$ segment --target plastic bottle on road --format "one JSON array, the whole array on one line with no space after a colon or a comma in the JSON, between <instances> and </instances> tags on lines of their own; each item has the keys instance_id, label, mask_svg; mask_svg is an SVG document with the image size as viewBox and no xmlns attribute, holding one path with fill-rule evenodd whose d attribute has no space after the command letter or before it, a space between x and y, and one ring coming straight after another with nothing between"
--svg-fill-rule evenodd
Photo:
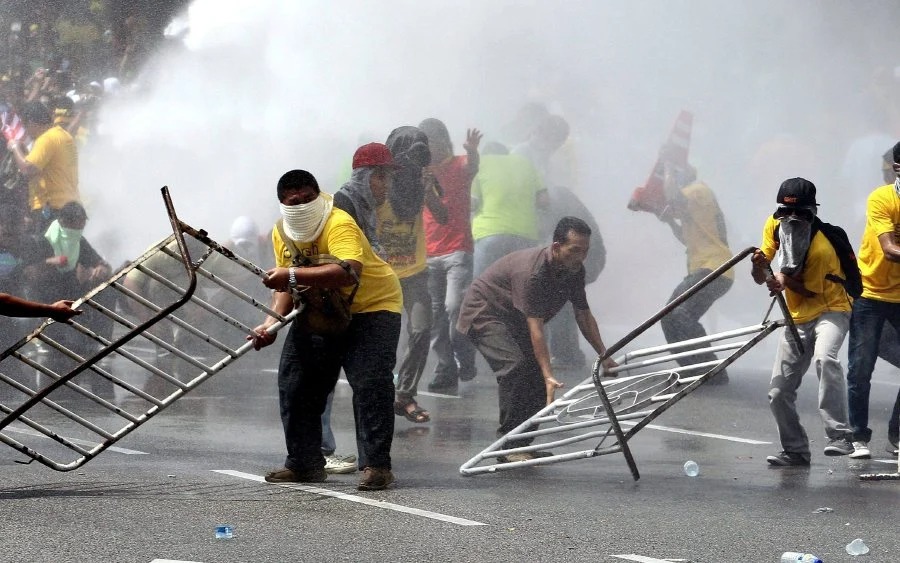
<instances>
[{"instance_id":1,"label":"plastic bottle on road","mask_svg":"<svg viewBox=\"0 0 900 563\"><path fill-rule=\"evenodd\" d=\"M700 471L697 463L692 460L690 460L684 463L683 469L685 474L690 477L694 477L698 476Z\"/></svg>"},{"instance_id":2,"label":"plastic bottle on road","mask_svg":"<svg viewBox=\"0 0 900 563\"><path fill-rule=\"evenodd\" d=\"M791 552L786 552L782 554L780 561L782 563L823 563L821 559L814 555L809 553Z\"/></svg>"},{"instance_id":3,"label":"plastic bottle on road","mask_svg":"<svg viewBox=\"0 0 900 563\"><path fill-rule=\"evenodd\" d=\"M233 527L229 525L219 525L215 527L215 539L233 539Z\"/></svg>"},{"instance_id":4,"label":"plastic bottle on road","mask_svg":"<svg viewBox=\"0 0 900 563\"><path fill-rule=\"evenodd\" d=\"M854 556L863 555L869 553L869 549L862 539L858 538L848 544L845 549L847 553Z\"/></svg>"}]
</instances>

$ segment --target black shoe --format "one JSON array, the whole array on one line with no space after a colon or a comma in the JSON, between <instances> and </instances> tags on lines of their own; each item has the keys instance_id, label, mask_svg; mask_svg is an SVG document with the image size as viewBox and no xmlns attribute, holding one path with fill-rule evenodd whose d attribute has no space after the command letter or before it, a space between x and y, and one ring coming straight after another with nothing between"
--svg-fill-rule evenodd
<instances>
[{"instance_id":1,"label":"black shoe","mask_svg":"<svg viewBox=\"0 0 900 563\"><path fill-rule=\"evenodd\" d=\"M464 370L460 369L458 377L460 381L467 382L475 379L477 375L477 369L474 367L472 367L471 370Z\"/></svg>"},{"instance_id":2,"label":"black shoe","mask_svg":"<svg viewBox=\"0 0 900 563\"><path fill-rule=\"evenodd\" d=\"M432 382L428 384L428 392L452 395L458 395L458 383L454 380L444 377L437 377Z\"/></svg>"},{"instance_id":3,"label":"black shoe","mask_svg":"<svg viewBox=\"0 0 900 563\"><path fill-rule=\"evenodd\" d=\"M286 468L281 468L270 472L265 475L265 481L272 483L318 483L326 481L327 474L324 468L302 470L298 471Z\"/></svg>"},{"instance_id":4,"label":"black shoe","mask_svg":"<svg viewBox=\"0 0 900 563\"><path fill-rule=\"evenodd\" d=\"M783 451L777 455L767 456L766 461L773 466L810 466L810 461L809 456L799 453Z\"/></svg>"}]
</instances>

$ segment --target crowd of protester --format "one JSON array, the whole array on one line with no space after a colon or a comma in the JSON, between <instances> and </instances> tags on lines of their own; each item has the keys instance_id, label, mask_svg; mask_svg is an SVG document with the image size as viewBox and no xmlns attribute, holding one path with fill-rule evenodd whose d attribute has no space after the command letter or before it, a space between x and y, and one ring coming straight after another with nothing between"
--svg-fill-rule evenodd
<instances>
[{"instance_id":1,"label":"crowd of protester","mask_svg":"<svg viewBox=\"0 0 900 563\"><path fill-rule=\"evenodd\" d=\"M280 405L288 453L285 466L267 475L269 481L322 482L326 474L363 470L362 490L383 489L391 484L390 450L395 416L416 424L430 423L433 414L417 400L421 378L427 377L430 392L454 396L477 375L476 350L482 354L499 381L500 434L509 432L555 396L556 370L586 366L578 330L599 356L606 351L583 288L597 279L606 262L600 226L565 180L572 176L565 168L570 124L538 103L523 111L525 137L484 144L477 128L456 134L434 117L389 131L382 143L367 143L355 151L350 178L334 195L322 192L312 174L297 169L284 174L276 188L283 218L271 233L275 254L258 258L272 268L264 284L275 292L274 311L285 313L295 306L291 290L301 285L352 292L350 325L337 338L292 326L286 340L279 372ZM807 342L807 355L797 354L786 340L780 344L769 397L785 450L768 461L773 465L809 465L809 442L793 407L799 380L814 358L820 381L820 407L829 441L824 454L869 457L868 397L875 356L891 360L900 327L897 230L900 223L900 143L885 154L887 184L870 197L860 259L864 292L854 300L842 289L807 277L818 259L825 274L847 278L823 242L794 223L813 224L817 209L815 189L795 181L779 192L777 213L767 222L762 249L754 259L754 279L772 291L784 291ZM113 269L81 234L89 215L79 192L78 151L94 137L95 110L120 87L115 78L78 88L64 76L39 69L18 90L5 87L0 104L5 147L0 164L0 288L8 315L45 312L63 320L66 303L109 277ZM672 294L672 300L730 257L724 219L712 191L689 166L681 172L665 171L667 205L656 213L686 247L689 273ZM670 343L706 336L699 319L734 283L730 273L684 307L675 308L662 325ZM337 456L330 420L334 385L342 369L353 389L359 456ZM850 341L849 402L837 353L847 333ZM0 349L12 344L19 333L12 319L0 316ZM258 349L272 343L271 317L250 336ZM897 406L887 432L891 449L897 450ZM761 274L777 254L781 266L773 279ZM335 256L336 262L297 263L297 256L318 257ZM801 250L783 251L805 236ZM459 136L464 154L456 154L453 139ZM433 373L425 374L430 354L435 358ZM256 225L243 238L259 239ZM401 347L401 317L405 322L405 344ZM716 355L705 351L705 361L715 362ZM16 295L39 303L10 300ZM534 458L526 453L509 461Z\"/></svg>"}]
</instances>

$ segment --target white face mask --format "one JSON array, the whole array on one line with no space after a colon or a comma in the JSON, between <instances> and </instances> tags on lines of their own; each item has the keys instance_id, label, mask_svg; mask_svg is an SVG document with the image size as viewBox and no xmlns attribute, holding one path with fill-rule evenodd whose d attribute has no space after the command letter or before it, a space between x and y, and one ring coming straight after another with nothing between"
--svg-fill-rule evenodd
<instances>
[{"instance_id":1,"label":"white face mask","mask_svg":"<svg viewBox=\"0 0 900 563\"><path fill-rule=\"evenodd\" d=\"M280 206L285 234L294 241L306 243L314 241L320 235L331 212L333 204L333 199L331 195L321 191L319 195L315 200L308 203L289 206L282 204Z\"/></svg>"}]
</instances>

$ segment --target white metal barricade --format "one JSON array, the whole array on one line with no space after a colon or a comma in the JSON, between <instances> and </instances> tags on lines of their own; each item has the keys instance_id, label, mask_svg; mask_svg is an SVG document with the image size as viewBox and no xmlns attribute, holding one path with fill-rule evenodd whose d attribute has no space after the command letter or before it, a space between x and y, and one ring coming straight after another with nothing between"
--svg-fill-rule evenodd
<instances>
[{"instance_id":1,"label":"white metal barricade","mask_svg":"<svg viewBox=\"0 0 900 563\"><path fill-rule=\"evenodd\" d=\"M736 255L608 349L605 356L597 359L593 366L592 375L462 465L459 473L469 476L523 467L589 458L622 452L636 481L640 476L628 444L629 439L678 401L721 372L728 366L778 328L786 326L795 345L802 346L782 295L777 293L771 304L779 303L784 319L770 320L771 305L761 323L700 338L633 351L619 356L613 356L679 305L755 251L750 247ZM728 353L714 360L683 365L690 357L710 353ZM608 357L615 357L619 366L607 372L601 370L601 362ZM512 461L517 453L532 453L532 459ZM584 442L597 442L586 449ZM609 376L619 376L615 379L605 379Z\"/></svg>"},{"instance_id":2,"label":"white metal barricade","mask_svg":"<svg viewBox=\"0 0 900 563\"><path fill-rule=\"evenodd\" d=\"M74 304L82 313L67 324L48 320L0 355L0 441L53 469L67 471L78 468L252 349L247 337L267 313L280 320L271 330L276 332L292 320L295 312L283 318L269 308L269 293L261 283L265 271L177 218L167 188L161 189L173 232Z\"/></svg>"}]
</instances>

